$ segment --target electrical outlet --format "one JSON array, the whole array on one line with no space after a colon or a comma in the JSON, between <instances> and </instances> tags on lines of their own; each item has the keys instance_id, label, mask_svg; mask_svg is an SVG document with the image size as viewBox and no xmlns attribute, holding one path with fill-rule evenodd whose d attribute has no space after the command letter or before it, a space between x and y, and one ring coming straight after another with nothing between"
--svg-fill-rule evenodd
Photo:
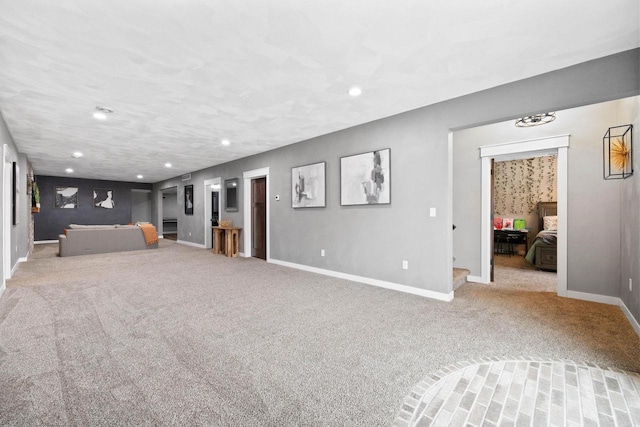
<instances>
[{"instance_id":1,"label":"electrical outlet","mask_svg":"<svg viewBox=\"0 0 640 427\"><path fill-rule=\"evenodd\" d=\"M431 207L430 210L430 217L436 217L436 209L435 207Z\"/></svg>"},{"instance_id":2,"label":"electrical outlet","mask_svg":"<svg viewBox=\"0 0 640 427\"><path fill-rule=\"evenodd\" d=\"M406 270L408 270L408 262L407 260L403 260L402 263L402 268Z\"/></svg>"},{"instance_id":3,"label":"electrical outlet","mask_svg":"<svg viewBox=\"0 0 640 427\"><path fill-rule=\"evenodd\" d=\"M323 249L321 249L321 253L320 251L322 257L326 256L325 255L325 250Z\"/></svg>"},{"instance_id":4,"label":"electrical outlet","mask_svg":"<svg viewBox=\"0 0 640 427\"><path fill-rule=\"evenodd\" d=\"M632 278L629 278L629 291L632 291Z\"/></svg>"}]
</instances>

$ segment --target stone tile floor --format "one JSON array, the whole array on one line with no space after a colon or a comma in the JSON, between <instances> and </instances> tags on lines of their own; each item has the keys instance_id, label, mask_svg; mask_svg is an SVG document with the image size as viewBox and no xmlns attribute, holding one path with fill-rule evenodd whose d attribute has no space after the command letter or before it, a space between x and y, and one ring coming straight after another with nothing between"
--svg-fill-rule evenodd
<instances>
[{"instance_id":1,"label":"stone tile floor","mask_svg":"<svg viewBox=\"0 0 640 427\"><path fill-rule=\"evenodd\" d=\"M588 426L640 426L640 374L564 360L550 360L518 359L504 360L491 358L453 364L427 377L417 385L407 397L393 425L398 427L417 426Z\"/></svg>"}]
</instances>

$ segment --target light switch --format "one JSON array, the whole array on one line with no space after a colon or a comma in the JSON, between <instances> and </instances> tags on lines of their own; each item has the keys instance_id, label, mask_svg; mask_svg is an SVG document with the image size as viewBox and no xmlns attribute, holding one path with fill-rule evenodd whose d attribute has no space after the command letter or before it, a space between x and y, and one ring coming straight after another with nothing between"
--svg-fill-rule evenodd
<instances>
[{"instance_id":1,"label":"light switch","mask_svg":"<svg viewBox=\"0 0 640 427\"><path fill-rule=\"evenodd\" d=\"M430 217L436 217L436 209L435 207L431 207L430 210Z\"/></svg>"}]
</instances>

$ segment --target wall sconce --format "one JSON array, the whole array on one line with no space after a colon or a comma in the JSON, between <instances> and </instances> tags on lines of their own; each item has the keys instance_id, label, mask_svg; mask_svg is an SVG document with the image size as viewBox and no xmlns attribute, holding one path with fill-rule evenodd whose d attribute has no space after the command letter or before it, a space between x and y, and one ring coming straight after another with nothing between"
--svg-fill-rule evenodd
<instances>
[{"instance_id":1,"label":"wall sconce","mask_svg":"<svg viewBox=\"0 0 640 427\"><path fill-rule=\"evenodd\" d=\"M603 177L605 180L616 179L625 179L633 174L632 130L634 125L625 125L608 128L603 138Z\"/></svg>"}]
</instances>

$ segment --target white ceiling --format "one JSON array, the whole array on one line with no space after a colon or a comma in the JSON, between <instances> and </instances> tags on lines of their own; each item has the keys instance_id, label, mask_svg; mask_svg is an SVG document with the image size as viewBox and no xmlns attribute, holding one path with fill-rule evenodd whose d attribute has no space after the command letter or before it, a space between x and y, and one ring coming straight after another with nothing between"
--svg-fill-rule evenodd
<instances>
[{"instance_id":1,"label":"white ceiling","mask_svg":"<svg viewBox=\"0 0 640 427\"><path fill-rule=\"evenodd\" d=\"M395 2L379 0L57 0L0 0L0 109L20 151L27 154L37 174L62 175L71 166L76 177L134 181L139 173L145 182L155 182L398 113L640 46L639 0L539 0L531 3L506 0L404 0ZM96 121L91 115L97 105L114 109L107 121ZM364 88L361 96L353 99L346 93L353 84ZM84 153L82 160L70 157L76 149ZM231 140L229 148L219 145L222 138ZM172 162L173 169L165 169L164 162Z\"/></svg>"}]
</instances>

